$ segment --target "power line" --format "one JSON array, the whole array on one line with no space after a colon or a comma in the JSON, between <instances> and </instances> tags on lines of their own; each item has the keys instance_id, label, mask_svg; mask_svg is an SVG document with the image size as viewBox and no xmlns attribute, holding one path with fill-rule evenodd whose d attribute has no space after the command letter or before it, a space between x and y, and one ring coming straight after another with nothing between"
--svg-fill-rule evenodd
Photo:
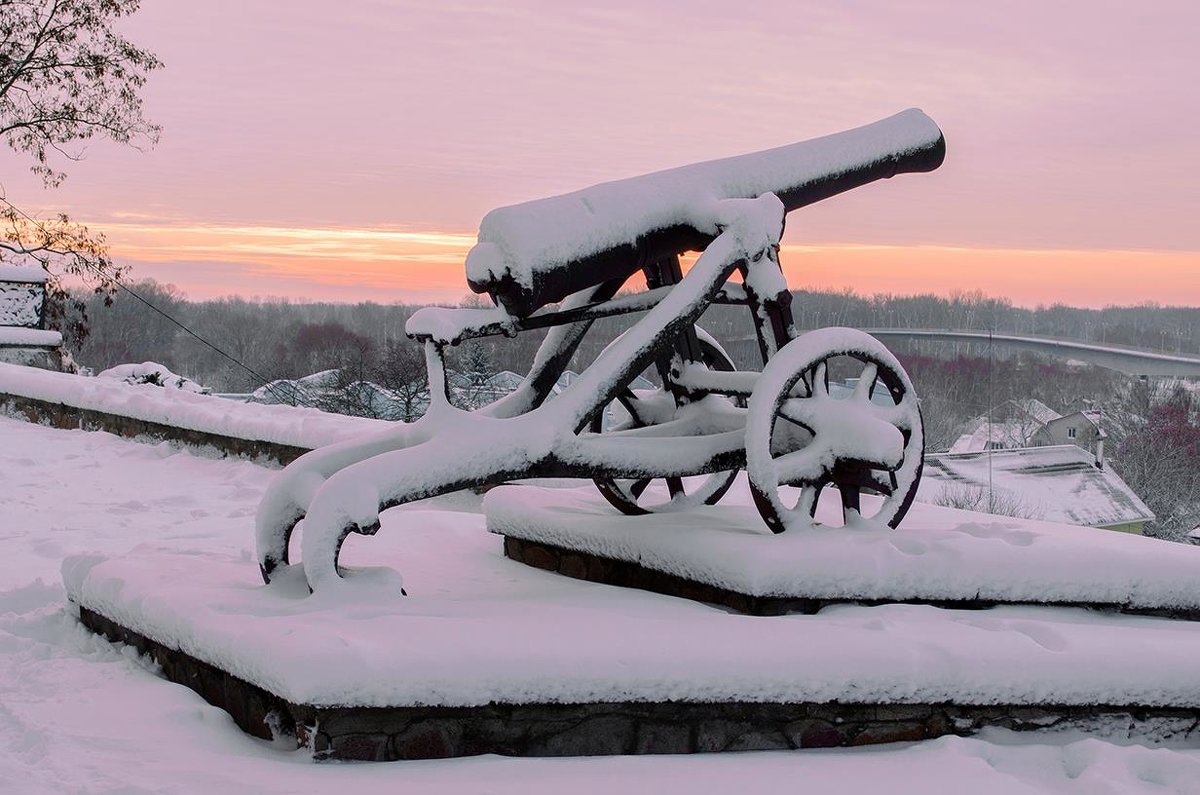
<instances>
[{"instance_id":1,"label":"power line","mask_svg":"<svg viewBox=\"0 0 1200 795\"><path fill-rule=\"evenodd\" d=\"M249 365L205 339L180 321L148 301L131 288L118 281L113 283L160 315L176 325L204 345L240 367L251 375L269 391L284 402L291 402L294 406L297 399L307 407L314 408L312 404L305 399L300 389L295 389L289 401L288 396L270 385L276 379L266 377ZM95 268L90 262L90 267Z\"/></svg>"},{"instance_id":2,"label":"power line","mask_svg":"<svg viewBox=\"0 0 1200 795\"><path fill-rule=\"evenodd\" d=\"M112 283L201 343L248 373L279 399L281 403L291 402L293 406L298 398L307 407L317 408L304 394L304 390L296 386L290 398L272 386L272 381L278 379L269 379L224 350L209 341L117 279L112 279ZM51 233L38 219L34 218L15 205L5 200L5 204L49 237ZM107 278L106 274L95 264L83 258L77 258L76 261L86 266L103 278Z\"/></svg>"}]
</instances>

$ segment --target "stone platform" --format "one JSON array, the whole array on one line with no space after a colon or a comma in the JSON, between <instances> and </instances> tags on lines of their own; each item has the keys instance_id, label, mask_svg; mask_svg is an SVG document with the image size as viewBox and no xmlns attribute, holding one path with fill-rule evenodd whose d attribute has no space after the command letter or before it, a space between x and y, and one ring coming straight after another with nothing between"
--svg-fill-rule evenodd
<instances>
[{"instance_id":1,"label":"stone platform","mask_svg":"<svg viewBox=\"0 0 1200 795\"><path fill-rule=\"evenodd\" d=\"M899 531L873 526L842 528L828 525L776 535L769 532L746 496L733 492L721 505L693 511L629 517L616 513L594 490L508 486L490 491L484 504L489 530L504 537L504 554L512 560L571 577L623 587L631 587L722 606L751 615L812 614L833 604L921 604L960 609L982 609L1008 603L1079 607L1190 620L1200 619L1200 548L1111 531L987 515L917 504ZM841 509L830 500L821 504L817 518L836 522Z\"/></svg>"},{"instance_id":2,"label":"stone platform","mask_svg":"<svg viewBox=\"0 0 1200 795\"><path fill-rule=\"evenodd\" d=\"M338 707L291 704L265 689L131 631L84 607L80 619L86 627L116 642L128 643L158 663L165 678L193 689L209 703L227 711L244 732L263 739L295 738L297 746L310 749L315 760L386 761L447 758L485 754L516 756L576 756L692 753L820 748L920 741L950 734L967 736L987 726L1020 731L1089 730L1120 738L1138 735L1178 741L1200 740L1200 709L1095 705L1006 705L822 703L758 703L618 702L575 704L489 704L466 707L399 706L391 707Z\"/></svg>"},{"instance_id":3,"label":"stone platform","mask_svg":"<svg viewBox=\"0 0 1200 795\"><path fill-rule=\"evenodd\" d=\"M995 726L1015 728L1073 727L1197 739L1200 735L1200 683L1194 672L1200 653L1200 623L1068 608L1015 606L966 611L924 605L830 606L813 615L744 616L696 602L557 576L503 558L501 539L485 530L483 516L456 510L401 509L385 512L379 534L346 543L344 587L309 595L296 568L285 570L269 587L261 584L252 556L223 556L199 550L146 546L113 558L77 557L64 563L64 583L86 626L151 655L165 675L227 710L248 733L293 742L319 758L360 759L430 758L476 754L541 755L660 753L817 747L919 739ZM360 566L378 562L405 572L405 598L394 570Z\"/></svg>"}]
</instances>

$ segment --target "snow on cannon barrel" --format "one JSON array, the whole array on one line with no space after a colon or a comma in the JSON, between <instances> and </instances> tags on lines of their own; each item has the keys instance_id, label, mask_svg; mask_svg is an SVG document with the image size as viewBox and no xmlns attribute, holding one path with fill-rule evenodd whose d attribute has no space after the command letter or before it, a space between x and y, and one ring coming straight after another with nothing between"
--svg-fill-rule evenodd
<instances>
[{"instance_id":1,"label":"snow on cannon barrel","mask_svg":"<svg viewBox=\"0 0 1200 795\"><path fill-rule=\"evenodd\" d=\"M871 182L898 174L932 171L940 166L945 156L945 140L937 125L919 109L909 109L886 119L848 131L764 151L696 164L601 184L571 193L494 209L482 219L477 244L469 253L466 264L468 284L476 293L487 293L513 317L526 317L538 309L588 287L627 276L657 260L688 251L702 251L719 233L702 219L686 222L700 196L712 199L753 198L769 192L778 196L788 212Z\"/></svg>"}]
</instances>

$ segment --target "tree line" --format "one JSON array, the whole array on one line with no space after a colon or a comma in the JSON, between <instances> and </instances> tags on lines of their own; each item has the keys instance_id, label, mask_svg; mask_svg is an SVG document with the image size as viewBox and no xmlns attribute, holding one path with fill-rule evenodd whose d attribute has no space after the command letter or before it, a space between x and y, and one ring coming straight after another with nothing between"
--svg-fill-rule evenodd
<instances>
[{"instance_id":1,"label":"tree line","mask_svg":"<svg viewBox=\"0 0 1200 795\"><path fill-rule=\"evenodd\" d=\"M321 409L374 417L370 396L354 385L369 381L405 397L406 411L386 419L414 420L428 390L422 352L404 333L405 321L420 307L401 304L343 304L233 298L190 302L174 287L146 279L130 286L145 303L123 293L107 308L101 296L79 296L89 310L91 334L74 350L76 361L97 370L123 363L152 360L219 392L249 392L274 379L293 379L331 369L344 389L328 392ZM907 342L891 345L913 380L921 398L929 451L945 450L979 418L1006 401L1034 398L1063 414L1088 408L1102 408L1110 438L1108 449L1112 465L1161 518L1154 529L1161 534L1178 536L1200 523L1200 391L1182 384L1144 383L1115 372L1029 353L1007 354L978 343ZM847 292L796 292L793 309L801 329L819 325L987 328L1134 345L1168 337L1182 350L1195 353L1199 309L1142 306L1094 310L1055 306L1029 310L977 295L861 297ZM469 392L471 383L482 389L491 375L502 370L526 373L545 332L524 332L513 338L480 339L448 349L448 364ZM726 345L737 366L756 370L760 365L748 313L741 307L713 306L700 321L702 326ZM631 327L636 315L598 320L569 367L580 371L617 335Z\"/></svg>"}]
</instances>

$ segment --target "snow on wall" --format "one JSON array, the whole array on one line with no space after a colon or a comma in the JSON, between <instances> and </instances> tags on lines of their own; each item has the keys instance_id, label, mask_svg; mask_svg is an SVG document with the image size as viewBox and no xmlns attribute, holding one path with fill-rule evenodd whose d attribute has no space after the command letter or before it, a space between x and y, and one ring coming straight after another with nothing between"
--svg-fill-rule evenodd
<instances>
[{"instance_id":1,"label":"snow on wall","mask_svg":"<svg viewBox=\"0 0 1200 795\"><path fill-rule=\"evenodd\" d=\"M771 535L750 505L722 505L681 514L660 514L630 518L617 514L591 489L544 489L520 486L494 488L483 501L490 531L639 564L649 568L754 596L885 599L1045 601L1113 604L1152 608L1200 608L1200 548L1110 531L987 515L917 504L900 529L857 527L852 530L826 526ZM832 521L836 500L822 503L817 520Z\"/></svg>"},{"instance_id":2,"label":"snow on wall","mask_svg":"<svg viewBox=\"0 0 1200 795\"><path fill-rule=\"evenodd\" d=\"M57 331L18 327L0 327L0 345L40 347L59 347L62 343L61 333Z\"/></svg>"},{"instance_id":3,"label":"snow on wall","mask_svg":"<svg viewBox=\"0 0 1200 795\"><path fill-rule=\"evenodd\" d=\"M240 403L208 395L144 384L132 385L115 378L91 378L0 363L0 392L214 434L308 448L314 448L392 426L383 421L324 413L313 409Z\"/></svg>"}]
</instances>

